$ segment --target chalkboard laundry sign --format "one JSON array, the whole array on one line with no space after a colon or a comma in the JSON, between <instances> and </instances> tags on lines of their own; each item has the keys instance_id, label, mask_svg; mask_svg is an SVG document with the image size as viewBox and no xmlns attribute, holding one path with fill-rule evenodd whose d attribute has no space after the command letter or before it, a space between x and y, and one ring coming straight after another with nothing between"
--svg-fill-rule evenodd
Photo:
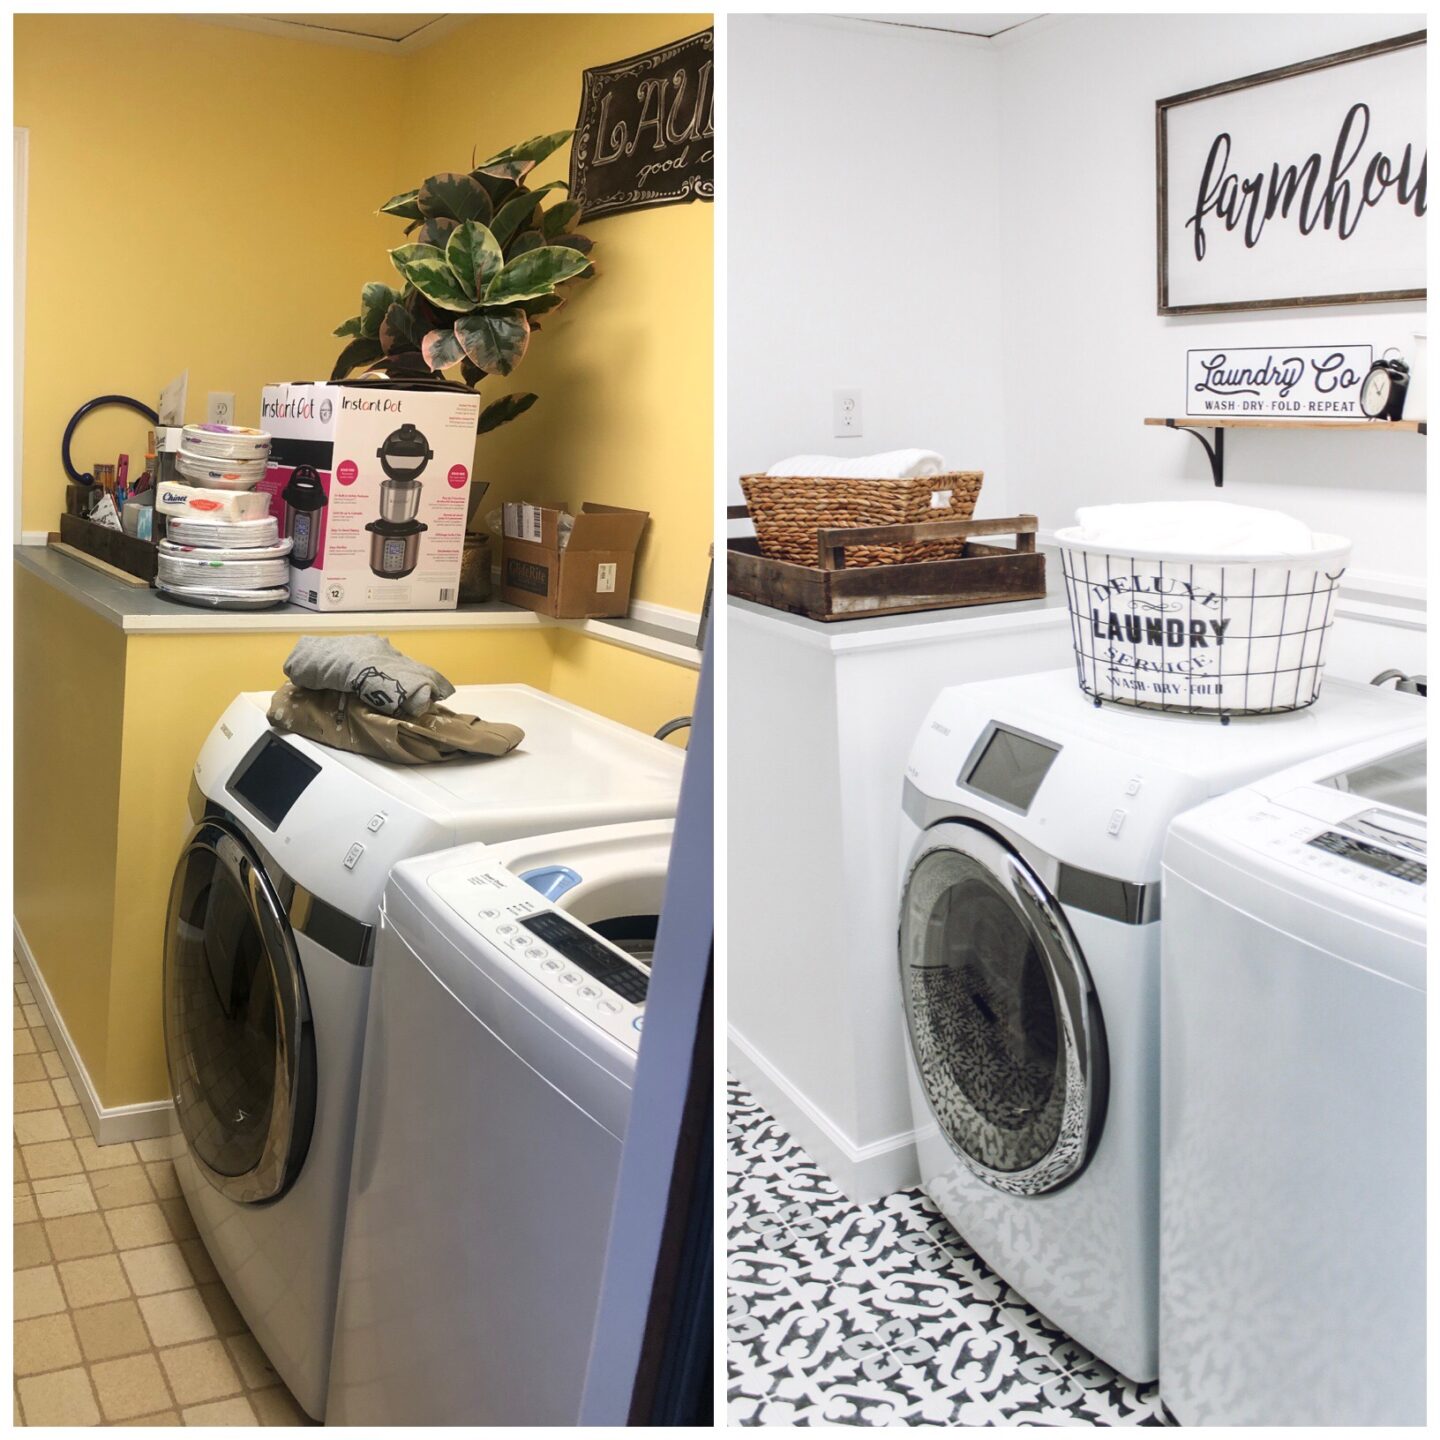
<instances>
[{"instance_id":1,"label":"chalkboard laundry sign","mask_svg":"<svg viewBox=\"0 0 1440 1440\"><path fill-rule=\"evenodd\" d=\"M580 204L586 221L629 210L714 198L714 32L711 28L654 50L584 72L581 104L571 151L570 198Z\"/></svg>"}]
</instances>

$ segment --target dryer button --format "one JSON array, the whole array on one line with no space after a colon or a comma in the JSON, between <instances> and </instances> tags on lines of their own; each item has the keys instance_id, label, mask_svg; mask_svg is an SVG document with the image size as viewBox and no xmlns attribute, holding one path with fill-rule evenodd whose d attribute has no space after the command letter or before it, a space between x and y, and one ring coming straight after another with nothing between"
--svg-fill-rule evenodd
<instances>
[{"instance_id":1,"label":"dryer button","mask_svg":"<svg viewBox=\"0 0 1440 1440\"><path fill-rule=\"evenodd\" d=\"M553 957L544 961L542 968L552 972L563 969L563 962Z\"/></svg>"},{"instance_id":2,"label":"dryer button","mask_svg":"<svg viewBox=\"0 0 1440 1440\"><path fill-rule=\"evenodd\" d=\"M575 972L571 971L567 971L558 977L560 983L566 985L573 985L578 983L580 976Z\"/></svg>"},{"instance_id":3,"label":"dryer button","mask_svg":"<svg viewBox=\"0 0 1440 1440\"><path fill-rule=\"evenodd\" d=\"M367 823L367 829L371 832L378 832L386 822L386 817L380 813L375 813Z\"/></svg>"},{"instance_id":4,"label":"dryer button","mask_svg":"<svg viewBox=\"0 0 1440 1440\"><path fill-rule=\"evenodd\" d=\"M1138 794L1141 788L1143 781L1143 776L1136 775L1131 777L1128 781L1124 789L1124 793L1128 796L1134 796Z\"/></svg>"},{"instance_id":5,"label":"dryer button","mask_svg":"<svg viewBox=\"0 0 1440 1440\"><path fill-rule=\"evenodd\" d=\"M607 1014L618 1014L622 1008L620 1004L614 1000L604 999L598 1003L597 1009L601 1012Z\"/></svg>"},{"instance_id":6,"label":"dryer button","mask_svg":"<svg viewBox=\"0 0 1440 1440\"><path fill-rule=\"evenodd\" d=\"M1123 809L1116 809L1112 812L1107 825L1107 833L1112 836L1118 836L1127 818L1127 812Z\"/></svg>"},{"instance_id":7,"label":"dryer button","mask_svg":"<svg viewBox=\"0 0 1440 1440\"><path fill-rule=\"evenodd\" d=\"M599 993L593 986L587 985L581 985L576 993L580 997L587 999L593 999L597 997Z\"/></svg>"},{"instance_id":8,"label":"dryer button","mask_svg":"<svg viewBox=\"0 0 1440 1440\"><path fill-rule=\"evenodd\" d=\"M364 853L364 846L357 843L351 846L344 858L343 865L348 870L353 870Z\"/></svg>"}]
</instances>

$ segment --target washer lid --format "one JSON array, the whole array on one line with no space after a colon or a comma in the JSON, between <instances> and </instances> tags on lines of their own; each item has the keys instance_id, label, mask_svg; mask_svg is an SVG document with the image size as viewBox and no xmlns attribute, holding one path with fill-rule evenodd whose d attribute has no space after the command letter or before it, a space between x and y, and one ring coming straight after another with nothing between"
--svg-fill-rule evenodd
<instances>
[{"instance_id":1,"label":"washer lid","mask_svg":"<svg viewBox=\"0 0 1440 1440\"><path fill-rule=\"evenodd\" d=\"M450 710L519 725L526 733L519 748L500 758L475 757L422 767L394 765L318 745L295 736L286 737L327 770L347 769L402 803L450 827L454 840L501 840L592 825L674 816L686 752L525 685L460 686L443 704ZM253 692L243 698L265 714L272 696Z\"/></svg>"}]
</instances>

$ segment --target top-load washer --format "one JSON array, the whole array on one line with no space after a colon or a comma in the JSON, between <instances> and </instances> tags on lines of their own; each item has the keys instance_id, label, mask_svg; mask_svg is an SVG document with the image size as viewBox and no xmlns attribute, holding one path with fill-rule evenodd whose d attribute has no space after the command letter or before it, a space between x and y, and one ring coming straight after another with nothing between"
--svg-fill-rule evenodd
<instances>
[{"instance_id":1,"label":"top-load washer","mask_svg":"<svg viewBox=\"0 0 1440 1440\"><path fill-rule=\"evenodd\" d=\"M664 891L674 822L656 821L442 852L399 864L387 886L368 1020L327 1419L349 1425L576 1426L591 1345L649 980L647 965Z\"/></svg>"},{"instance_id":2,"label":"top-load washer","mask_svg":"<svg viewBox=\"0 0 1440 1440\"><path fill-rule=\"evenodd\" d=\"M165 944L164 1015L167 1060L183 1147L176 1166L190 1210L218 1272L266 1353L305 1411L319 1419L324 1408L373 944L385 881L397 861L468 841L498 841L583 826L674 817L684 754L676 748L522 685L459 687L450 703L458 710L520 725L526 737L509 755L412 768L368 759L273 731L266 720L269 694L243 694L227 709L199 754L190 798L194 830L185 842L172 886Z\"/></svg>"},{"instance_id":3,"label":"top-load washer","mask_svg":"<svg viewBox=\"0 0 1440 1440\"><path fill-rule=\"evenodd\" d=\"M1164 856L1167 919L1162 961L1161 1394L1182 1425L1423 1425L1426 1414L1426 913L1425 727L1415 728L1283 771L1178 817Z\"/></svg>"},{"instance_id":4,"label":"top-load washer","mask_svg":"<svg viewBox=\"0 0 1440 1440\"><path fill-rule=\"evenodd\" d=\"M951 688L937 698L913 745L903 790L900 974L922 1182L961 1236L1038 1310L1111 1367L1139 1382L1156 1377L1158 1364L1160 877L1164 835L1174 815L1269 771L1357 739L1394 733L1415 721L1420 699L1331 679L1313 708L1234 721L1094 707L1067 670Z\"/></svg>"}]
</instances>

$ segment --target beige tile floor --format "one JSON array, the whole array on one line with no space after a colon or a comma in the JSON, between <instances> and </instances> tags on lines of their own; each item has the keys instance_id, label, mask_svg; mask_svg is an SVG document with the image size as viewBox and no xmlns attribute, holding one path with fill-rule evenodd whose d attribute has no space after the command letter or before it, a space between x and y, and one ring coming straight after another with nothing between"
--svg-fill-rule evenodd
<instances>
[{"instance_id":1,"label":"beige tile floor","mask_svg":"<svg viewBox=\"0 0 1440 1440\"><path fill-rule=\"evenodd\" d=\"M169 1139L97 1146L18 963L14 1005L14 1303L15 1424L20 1425L294 1425L311 1423L276 1376L217 1277L181 1197L171 1161Z\"/></svg>"}]
</instances>

